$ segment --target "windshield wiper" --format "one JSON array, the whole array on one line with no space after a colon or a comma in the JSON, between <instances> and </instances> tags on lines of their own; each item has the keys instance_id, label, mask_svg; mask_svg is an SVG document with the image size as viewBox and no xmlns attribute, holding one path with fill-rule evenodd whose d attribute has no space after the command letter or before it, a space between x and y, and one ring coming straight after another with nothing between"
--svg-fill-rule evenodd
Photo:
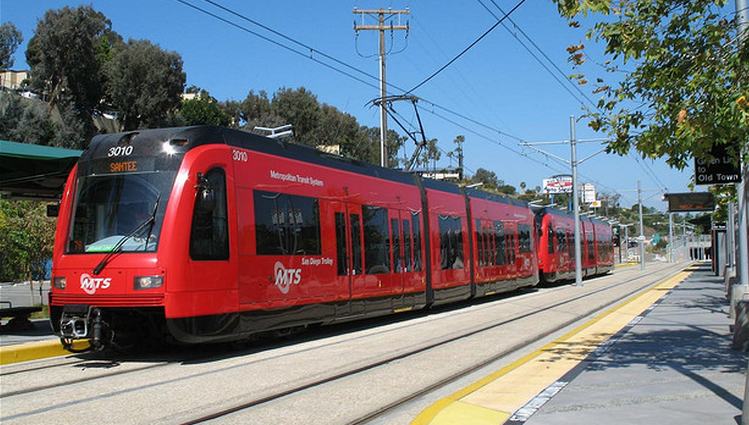
<instances>
[{"instance_id":1,"label":"windshield wiper","mask_svg":"<svg viewBox=\"0 0 749 425\"><path fill-rule=\"evenodd\" d=\"M151 225L148 236L150 236L154 224L156 220L156 215L161 195L159 194L154 205L151 215L132 231L120 239L115 245L96 266L93 270L93 274L97 275L101 272L112 257L121 250L125 242L150 224ZM146 239L146 246L148 243L148 239Z\"/></svg>"}]
</instances>

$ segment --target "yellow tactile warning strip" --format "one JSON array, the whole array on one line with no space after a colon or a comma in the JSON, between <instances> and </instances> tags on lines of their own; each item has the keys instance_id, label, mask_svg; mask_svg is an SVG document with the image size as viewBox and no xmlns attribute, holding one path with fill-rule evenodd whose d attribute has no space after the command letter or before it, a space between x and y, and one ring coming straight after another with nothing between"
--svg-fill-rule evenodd
<instances>
[{"instance_id":1,"label":"yellow tactile warning strip","mask_svg":"<svg viewBox=\"0 0 749 425\"><path fill-rule=\"evenodd\" d=\"M476 425L504 423L519 409L542 392L552 395L560 390L562 386L552 385L574 368L603 343L636 318L687 277L692 272L683 271L656 284L646 291L630 298L605 311L552 342L433 404L424 410L412 421L412 425L456 425L469 424Z\"/></svg>"},{"instance_id":2,"label":"yellow tactile warning strip","mask_svg":"<svg viewBox=\"0 0 749 425\"><path fill-rule=\"evenodd\" d=\"M637 265L640 263L638 262L624 262L622 263L616 263L614 266L614 268L630 267L631 266Z\"/></svg>"},{"instance_id":3,"label":"yellow tactile warning strip","mask_svg":"<svg viewBox=\"0 0 749 425\"><path fill-rule=\"evenodd\" d=\"M4 365L21 362L59 356L67 355L71 353L63 348L61 343L57 340L48 340L0 347L0 365ZM88 342L84 340L80 340L73 343L73 349L84 349L88 347Z\"/></svg>"}]
</instances>

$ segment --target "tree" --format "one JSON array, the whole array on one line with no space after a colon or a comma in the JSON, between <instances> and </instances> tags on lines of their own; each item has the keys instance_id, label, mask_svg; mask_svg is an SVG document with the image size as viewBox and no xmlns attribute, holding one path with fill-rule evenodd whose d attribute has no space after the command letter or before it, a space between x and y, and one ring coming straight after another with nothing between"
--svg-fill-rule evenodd
<instances>
[{"instance_id":1,"label":"tree","mask_svg":"<svg viewBox=\"0 0 749 425\"><path fill-rule=\"evenodd\" d=\"M9 22L7 22L0 25L0 70L12 68L14 62L13 55L23 39L21 32L17 29L15 25Z\"/></svg>"},{"instance_id":2,"label":"tree","mask_svg":"<svg viewBox=\"0 0 749 425\"><path fill-rule=\"evenodd\" d=\"M27 201L12 201L0 199L0 281L9 281L27 279L39 276L43 271L45 261L51 257L55 230L54 220L46 217L46 207L44 203Z\"/></svg>"},{"instance_id":3,"label":"tree","mask_svg":"<svg viewBox=\"0 0 749 425\"><path fill-rule=\"evenodd\" d=\"M184 125L203 125L228 126L231 120L230 116L222 110L217 101L205 92L205 95L201 95L189 100L183 102L179 113L184 121Z\"/></svg>"},{"instance_id":4,"label":"tree","mask_svg":"<svg viewBox=\"0 0 749 425\"><path fill-rule=\"evenodd\" d=\"M130 40L116 51L107 68L108 83L107 92L113 107L120 112L120 118L125 131L145 127L153 127L161 125L167 118L168 114L179 107L186 77L182 69L182 58L175 52L165 51L147 40Z\"/></svg>"},{"instance_id":5,"label":"tree","mask_svg":"<svg viewBox=\"0 0 749 425\"><path fill-rule=\"evenodd\" d=\"M53 122L50 117L48 109L40 102L31 102L24 108L23 113L15 128L10 133L10 139L15 141L29 143L44 145L49 145L54 144L56 133L58 128Z\"/></svg>"},{"instance_id":6,"label":"tree","mask_svg":"<svg viewBox=\"0 0 749 425\"><path fill-rule=\"evenodd\" d=\"M57 132L59 127L53 121L50 116L49 109L41 101L22 98L19 94L8 92L0 92L0 138L13 141L45 145L54 145Z\"/></svg>"},{"instance_id":7,"label":"tree","mask_svg":"<svg viewBox=\"0 0 749 425\"><path fill-rule=\"evenodd\" d=\"M33 36L30 40L26 52L26 58L30 68L31 86L40 92L48 92L51 105L56 105L63 92L70 97L76 108L89 115L99 103L104 92L102 74L101 70L102 66L97 57L97 50L101 37L110 32L111 22L101 13L88 6L81 6L74 9L67 7L57 10L48 10L38 23Z\"/></svg>"},{"instance_id":8,"label":"tree","mask_svg":"<svg viewBox=\"0 0 749 425\"><path fill-rule=\"evenodd\" d=\"M556 0L561 13L570 19L571 26L580 26L573 18L590 13L599 18L587 33L587 38L603 42L608 59L602 65L612 75L610 83L598 78L594 92L601 94L597 110L590 113L592 129L606 131L616 139L609 145L609 151L624 154L634 148L647 158L665 157L668 164L679 169L684 168L691 157L710 159L712 145L724 145L737 162L740 148L749 138L749 98L745 82L749 74L749 48L735 42L737 35L736 26L722 14L721 8L726 4L726 0L623 0L615 2L608 0ZM570 59L578 67L588 61L583 43L568 47ZM582 85L588 82L585 75L573 75Z\"/></svg>"},{"instance_id":9,"label":"tree","mask_svg":"<svg viewBox=\"0 0 749 425\"><path fill-rule=\"evenodd\" d=\"M479 168L471 179L471 183L475 184L478 183L482 183L483 188L490 189L496 189L499 185L499 181L495 172L487 170L483 168Z\"/></svg>"},{"instance_id":10,"label":"tree","mask_svg":"<svg viewBox=\"0 0 749 425\"><path fill-rule=\"evenodd\" d=\"M319 126L322 115L321 109L318 101L315 95L303 87L297 89L281 88L274 95L271 104L271 112L285 121L284 124L292 124L294 132L294 140L298 143L315 147L318 143L314 136L315 129Z\"/></svg>"}]
</instances>

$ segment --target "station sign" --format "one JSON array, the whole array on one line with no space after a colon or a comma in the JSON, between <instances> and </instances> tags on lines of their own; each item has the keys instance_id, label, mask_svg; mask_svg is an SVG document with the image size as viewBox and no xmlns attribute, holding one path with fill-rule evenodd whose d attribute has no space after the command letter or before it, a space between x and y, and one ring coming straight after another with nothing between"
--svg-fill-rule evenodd
<instances>
[{"instance_id":1,"label":"station sign","mask_svg":"<svg viewBox=\"0 0 749 425\"><path fill-rule=\"evenodd\" d=\"M734 163L727 151L727 145L722 145L714 144L711 150L712 160L708 159L699 159L695 158L695 181L697 185L728 184L737 183L741 183L741 167Z\"/></svg>"},{"instance_id":2,"label":"station sign","mask_svg":"<svg viewBox=\"0 0 749 425\"><path fill-rule=\"evenodd\" d=\"M668 212L683 212L706 211L713 211L715 208L715 200L713 194L709 192L694 192L692 193L673 193L665 194L665 197L668 203Z\"/></svg>"},{"instance_id":3,"label":"station sign","mask_svg":"<svg viewBox=\"0 0 749 425\"><path fill-rule=\"evenodd\" d=\"M543 183L542 187L544 193L550 194L571 193L572 191L572 175L556 175L547 179L543 179Z\"/></svg>"}]
</instances>

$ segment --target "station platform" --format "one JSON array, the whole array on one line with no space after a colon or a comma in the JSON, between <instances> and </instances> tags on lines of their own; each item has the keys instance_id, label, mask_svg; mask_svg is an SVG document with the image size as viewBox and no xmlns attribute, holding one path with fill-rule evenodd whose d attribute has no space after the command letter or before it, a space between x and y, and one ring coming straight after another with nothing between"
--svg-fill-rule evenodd
<instances>
[{"instance_id":1,"label":"station platform","mask_svg":"<svg viewBox=\"0 0 749 425\"><path fill-rule=\"evenodd\" d=\"M416 417L412 424L526 424L530 425L607 423L612 424L650 423L669 424L740 424L747 364L747 354L731 350L727 299L724 295L723 280L711 274L707 263L696 263L683 272L596 316L554 341L435 403Z\"/></svg>"}]
</instances>

